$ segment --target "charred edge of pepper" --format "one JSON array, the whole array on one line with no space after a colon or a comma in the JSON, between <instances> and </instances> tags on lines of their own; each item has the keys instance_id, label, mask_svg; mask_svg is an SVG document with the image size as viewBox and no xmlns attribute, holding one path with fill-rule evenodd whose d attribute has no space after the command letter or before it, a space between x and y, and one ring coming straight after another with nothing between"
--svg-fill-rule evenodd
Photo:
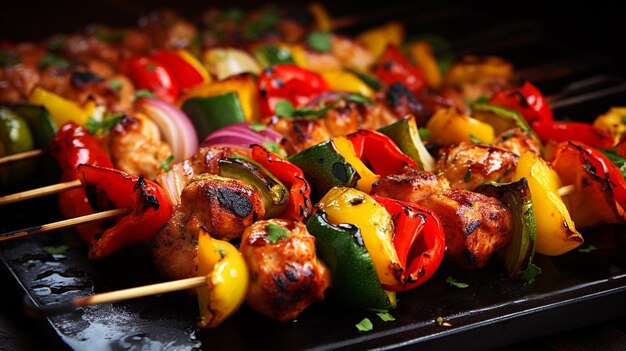
<instances>
[{"instance_id":1,"label":"charred edge of pepper","mask_svg":"<svg viewBox=\"0 0 626 351\"><path fill-rule=\"evenodd\" d=\"M139 177L133 188L134 192L138 189L140 190L140 194L143 206L146 208L152 207L156 211L158 211L160 206L159 202L156 196L147 192L146 188L146 184L143 176L139 176Z\"/></svg>"}]
</instances>

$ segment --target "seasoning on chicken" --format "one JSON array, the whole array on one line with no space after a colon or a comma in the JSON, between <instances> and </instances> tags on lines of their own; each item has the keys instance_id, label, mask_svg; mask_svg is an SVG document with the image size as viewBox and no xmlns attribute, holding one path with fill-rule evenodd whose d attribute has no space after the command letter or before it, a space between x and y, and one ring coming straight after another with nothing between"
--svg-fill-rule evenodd
<instances>
[{"instance_id":1,"label":"seasoning on chicken","mask_svg":"<svg viewBox=\"0 0 626 351\"><path fill-rule=\"evenodd\" d=\"M287 321L295 319L304 309L314 302L324 299L324 290L330 286L330 273L325 264L317 258L315 247L315 237L309 234L304 223L279 219L273 219L256 222L246 229L242 237L240 249L248 265L250 272L250 288L247 298L248 305L260 313L278 321Z\"/></svg>"},{"instance_id":2,"label":"seasoning on chicken","mask_svg":"<svg viewBox=\"0 0 626 351\"><path fill-rule=\"evenodd\" d=\"M513 174L518 160L518 156L512 152L496 147L490 145L461 142L460 144L451 147L444 150L436 165L436 169L444 174L453 188L471 190L484 183L490 181L507 182L512 181Z\"/></svg>"},{"instance_id":3,"label":"seasoning on chicken","mask_svg":"<svg viewBox=\"0 0 626 351\"><path fill-rule=\"evenodd\" d=\"M531 151L536 154L540 154L540 144L537 138L533 138L528 132L516 127L503 131L505 132L500 133L492 143L493 146L508 150L519 156L523 154L526 151Z\"/></svg>"},{"instance_id":4,"label":"seasoning on chicken","mask_svg":"<svg viewBox=\"0 0 626 351\"><path fill-rule=\"evenodd\" d=\"M157 125L148 118L137 112L134 116L125 116L113 127L110 137L110 151L111 157L116 167L121 170L136 175L141 175L153 181L158 174L162 172L160 165L172 154L171 148L168 144L161 140L161 135Z\"/></svg>"},{"instance_id":5,"label":"seasoning on chicken","mask_svg":"<svg viewBox=\"0 0 626 351\"><path fill-rule=\"evenodd\" d=\"M208 174L201 174L193 179L184 189L181 195L181 202L175 209L173 216L157 233L152 241L152 252L157 269L165 276L171 279L189 278L195 276L197 261L197 253L198 233L202 227L214 238L224 240L231 240L241 236L245 229L253 223L263 218L265 211L261 197L254 187L241 181Z\"/></svg>"},{"instance_id":6,"label":"seasoning on chicken","mask_svg":"<svg viewBox=\"0 0 626 351\"><path fill-rule=\"evenodd\" d=\"M371 194L373 194L409 202L416 203L434 194L443 192L450 189L449 181L445 177L441 177L429 172L419 170L411 169L407 167L406 171L402 174L384 176L373 184Z\"/></svg>"},{"instance_id":7,"label":"seasoning on chicken","mask_svg":"<svg viewBox=\"0 0 626 351\"><path fill-rule=\"evenodd\" d=\"M434 194L427 198L418 202L418 204L427 207L438 215L441 220L446 237L447 256L463 267L471 269L483 267L494 253L508 244L512 238L512 223L510 210L500 200L477 193L464 190L452 189L442 193Z\"/></svg>"}]
</instances>

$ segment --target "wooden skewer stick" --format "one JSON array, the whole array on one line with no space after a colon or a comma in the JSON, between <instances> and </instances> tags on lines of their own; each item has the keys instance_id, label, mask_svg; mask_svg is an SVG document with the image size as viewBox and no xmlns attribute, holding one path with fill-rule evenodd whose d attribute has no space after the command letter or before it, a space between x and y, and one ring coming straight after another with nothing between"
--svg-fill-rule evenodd
<instances>
[{"instance_id":1,"label":"wooden skewer stick","mask_svg":"<svg viewBox=\"0 0 626 351\"><path fill-rule=\"evenodd\" d=\"M0 158L0 165L11 163L23 160L40 156L46 153L46 150L42 149L35 149L33 150L32 150L7 156Z\"/></svg>"},{"instance_id":2,"label":"wooden skewer stick","mask_svg":"<svg viewBox=\"0 0 626 351\"><path fill-rule=\"evenodd\" d=\"M107 219L130 213L133 210L129 208L122 208L95 213L74 218L32 227L0 234L0 242L31 235L39 234L62 229L89 222Z\"/></svg>"},{"instance_id":3,"label":"wooden skewer stick","mask_svg":"<svg viewBox=\"0 0 626 351\"><path fill-rule=\"evenodd\" d=\"M562 187L558 189L558 194L561 196L566 196L573 192L575 190L575 186L573 185L565 185L567 186L562 186Z\"/></svg>"},{"instance_id":4,"label":"wooden skewer stick","mask_svg":"<svg viewBox=\"0 0 626 351\"><path fill-rule=\"evenodd\" d=\"M27 311L38 316L45 316L56 315L71 312L80 307L90 306L148 296L200 287L207 284L207 276L199 276L190 278L161 283L97 294L89 296L74 299L69 302L44 306L35 306L31 301L25 300Z\"/></svg>"},{"instance_id":5,"label":"wooden skewer stick","mask_svg":"<svg viewBox=\"0 0 626 351\"><path fill-rule=\"evenodd\" d=\"M29 199L48 195L64 191L69 189L76 188L83 185L79 179L70 181L56 184L35 189L33 189L13 194L0 197L0 206L12 203Z\"/></svg>"}]
</instances>

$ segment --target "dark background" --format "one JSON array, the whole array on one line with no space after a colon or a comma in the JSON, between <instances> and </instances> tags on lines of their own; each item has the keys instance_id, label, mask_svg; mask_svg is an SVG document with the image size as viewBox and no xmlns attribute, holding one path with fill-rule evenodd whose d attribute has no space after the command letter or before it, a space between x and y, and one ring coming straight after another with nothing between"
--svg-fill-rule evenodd
<instances>
[{"instance_id":1,"label":"dark background","mask_svg":"<svg viewBox=\"0 0 626 351\"><path fill-rule=\"evenodd\" d=\"M494 18L513 21L522 18L533 20L541 24L545 30L546 39L557 45L566 45L581 52L598 53L619 57L626 53L626 45L624 41L626 27L623 23L623 13L619 8L619 2L599 1L577 3L573 2L562 3L551 1L453 1L449 0L435 1L328 1L320 0L332 13L341 16L366 13L371 9L376 9L381 15L379 19L392 15L390 9L461 6L489 14ZM151 0L115 0L93 1L77 0L55 1L40 1L27 0L6 2L0 10L0 39L32 40L60 32L66 33L80 30L90 23L105 23L117 26L131 26L135 24L139 16L160 7L169 7L192 19L196 18L203 9L210 5L222 7L236 6L254 8L263 3L258 1L231 0L195 1ZM419 15L419 10L396 12L409 20L412 14ZM276 0L272 3L309 3L301 0ZM458 31L462 32L470 29L458 27Z\"/></svg>"}]
</instances>

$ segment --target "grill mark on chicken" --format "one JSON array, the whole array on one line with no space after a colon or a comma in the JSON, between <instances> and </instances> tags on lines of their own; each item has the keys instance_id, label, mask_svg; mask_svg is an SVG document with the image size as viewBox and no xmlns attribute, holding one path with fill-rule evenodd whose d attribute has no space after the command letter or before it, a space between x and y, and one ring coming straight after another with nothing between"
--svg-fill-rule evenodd
<instances>
[{"instance_id":1,"label":"grill mark on chicken","mask_svg":"<svg viewBox=\"0 0 626 351\"><path fill-rule=\"evenodd\" d=\"M218 200L220 204L240 217L244 217L248 215L252 210L252 204L246 197L242 196L236 192L231 190L227 188L218 189Z\"/></svg>"}]
</instances>

